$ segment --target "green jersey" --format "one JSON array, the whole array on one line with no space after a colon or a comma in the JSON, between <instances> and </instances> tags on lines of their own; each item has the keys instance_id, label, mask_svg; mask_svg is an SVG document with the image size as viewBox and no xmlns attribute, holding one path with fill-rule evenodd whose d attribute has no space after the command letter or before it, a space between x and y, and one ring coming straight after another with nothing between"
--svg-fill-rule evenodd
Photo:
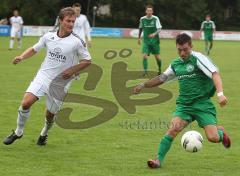
<instances>
[{"instance_id":1,"label":"green jersey","mask_svg":"<svg viewBox=\"0 0 240 176\"><path fill-rule=\"evenodd\" d=\"M215 91L215 87L212 80L212 73L217 72L218 70L216 66L205 56L201 53L192 51L192 52L188 59L184 60L180 58L175 59L164 73L168 78L169 79L177 78L179 83L179 95L176 102L178 104L182 104L187 105L192 104L197 101L200 100L204 99L208 99L214 95Z\"/></svg>"},{"instance_id":2,"label":"green jersey","mask_svg":"<svg viewBox=\"0 0 240 176\"><path fill-rule=\"evenodd\" d=\"M201 29L204 31L204 35L207 36L212 36L213 32L216 27L214 22L212 21L203 21L201 25Z\"/></svg>"},{"instance_id":3,"label":"green jersey","mask_svg":"<svg viewBox=\"0 0 240 176\"><path fill-rule=\"evenodd\" d=\"M159 35L157 35L153 38L149 38L149 34L151 34L157 32L157 30L161 29L162 28L159 18L156 16L153 15L149 18L146 16L141 17L140 19L139 28L143 30L143 40L145 44L153 45L155 44L159 44Z\"/></svg>"}]
</instances>

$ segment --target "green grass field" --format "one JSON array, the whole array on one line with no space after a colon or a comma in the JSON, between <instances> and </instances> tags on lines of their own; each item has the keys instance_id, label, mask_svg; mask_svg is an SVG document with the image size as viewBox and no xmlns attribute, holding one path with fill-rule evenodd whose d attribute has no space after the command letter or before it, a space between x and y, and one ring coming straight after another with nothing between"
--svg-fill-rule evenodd
<instances>
[{"instance_id":1,"label":"green grass field","mask_svg":"<svg viewBox=\"0 0 240 176\"><path fill-rule=\"evenodd\" d=\"M166 102L159 104L147 106L137 106L136 114L128 114L119 104L113 94L111 87L111 70L114 63L122 61L126 63L129 71L142 70L140 49L136 39L93 38L93 46L90 50L94 63L103 68L103 75L96 89L91 91L84 90L83 86L86 76L79 80L74 82L70 92L104 99L114 102L118 107L118 113L113 119L93 128L85 129L75 129L67 130L55 125L49 135L48 146L40 147L35 144L44 123L44 117L45 103L44 98L32 107L30 118L26 126L23 138L12 145L8 146L0 143L0 176L18 176L22 175L29 176L35 175L40 176L123 176L181 176L203 175L215 176L236 175L240 173L239 116L240 112L239 89L240 84L239 73L240 60L238 58L240 47L238 42L232 42L216 41L211 55L212 59L220 69L223 81L224 91L229 100L228 106L221 108L217 105L215 96L213 100L217 106L219 123L225 126L232 139L232 148L226 151L221 144L214 144L207 141L202 129L193 122L192 128L202 133L204 137L204 143L202 151L193 154L185 152L180 145L180 140L182 133L175 140L162 168L157 170L148 169L146 163L147 159L155 157L160 139L167 129L167 124L171 119L171 115L175 107L175 100L178 93L178 87L177 82L161 86L173 93L173 98ZM19 106L24 92L30 83L44 58L45 51L15 66L10 61L24 50L8 51L9 38L0 37L0 79L1 83L0 90L0 137L2 141L11 129L15 129L17 110ZM76 122L88 119L99 113L102 109L92 106L71 103L63 106L73 107L74 111L70 119ZM177 56L174 40L161 40L161 49L164 69L169 65L171 60ZM129 48L133 50L132 55L127 58L116 57L110 60L104 59L104 54L107 50L112 49L118 52L124 48ZM23 42L23 48L25 49L35 43L39 38L24 37ZM193 41L194 49L198 51L204 51L204 41ZM161 121L163 125L156 128L150 128L149 123ZM155 61L151 55L150 61L150 70L156 70ZM143 79L128 82L129 86L135 85ZM138 95L144 99L155 95ZM135 94L132 98L138 98ZM140 121L140 126L136 125Z\"/></svg>"}]
</instances>

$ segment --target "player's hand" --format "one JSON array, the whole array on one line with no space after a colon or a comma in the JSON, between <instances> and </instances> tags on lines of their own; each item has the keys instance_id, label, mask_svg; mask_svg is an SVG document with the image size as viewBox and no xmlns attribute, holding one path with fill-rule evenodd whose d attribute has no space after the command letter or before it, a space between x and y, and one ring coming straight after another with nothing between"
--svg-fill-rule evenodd
<instances>
[{"instance_id":1,"label":"player's hand","mask_svg":"<svg viewBox=\"0 0 240 176\"><path fill-rule=\"evenodd\" d=\"M148 38L149 37L150 38L154 38L155 36L155 34L149 34Z\"/></svg>"},{"instance_id":2,"label":"player's hand","mask_svg":"<svg viewBox=\"0 0 240 176\"><path fill-rule=\"evenodd\" d=\"M69 69L68 69L63 72L62 71L62 75L61 73L63 79L67 79L71 78L74 74L74 72L71 68Z\"/></svg>"},{"instance_id":3,"label":"player's hand","mask_svg":"<svg viewBox=\"0 0 240 176\"><path fill-rule=\"evenodd\" d=\"M141 39L138 39L138 45L141 45Z\"/></svg>"},{"instance_id":4,"label":"player's hand","mask_svg":"<svg viewBox=\"0 0 240 176\"><path fill-rule=\"evenodd\" d=\"M17 64L23 60L23 57L21 56L16 56L12 62L12 63L16 65Z\"/></svg>"},{"instance_id":5,"label":"player's hand","mask_svg":"<svg viewBox=\"0 0 240 176\"><path fill-rule=\"evenodd\" d=\"M202 31L199 31L199 39L202 39Z\"/></svg>"},{"instance_id":6,"label":"player's hand","mask_svg":"<svg viewBox=\"0 0 240 176\"><path fill-rule=\"evenodd\" d=\"M219 96L218 98L218 102L222 108L224 106L227 104L227 98L223 95L221 96Z\"/></svg>"},{"instance_id":7,"label":"player's hand","mask_svg":"<svg viewBox=\"0 0 240 176\"><path fill-rule=\"evenodd\" d=\"M143 85L141 84L133 88L133 93L135 94L139 94L143 88Z\"/></svg>"},{"instance_id":8,"label":"player's hand","mask_svg":"<svg viewBox=\"0 0 240 176\"><path fill-rule=\"evenodd\" d=\"M213 39L217 38L216 37L216 33L213 33Z\"/></svg>"}]
</instances>

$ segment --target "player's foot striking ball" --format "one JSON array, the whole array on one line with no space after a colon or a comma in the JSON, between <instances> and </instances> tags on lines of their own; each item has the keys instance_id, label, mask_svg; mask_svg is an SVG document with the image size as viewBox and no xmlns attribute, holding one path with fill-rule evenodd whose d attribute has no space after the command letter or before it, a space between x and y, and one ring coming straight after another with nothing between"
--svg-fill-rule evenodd
<instances>
[{"instance_id":1,"label":"player's foot striking ball","mask_svg":"<svg viewBox=\"0 0 240 176\"><path fill-rule=\"evenodd\" d=\"M198 52L192 51L192 44L191 37L184 33L178 35L176 39L176 45L179 55L162 74L135 87L133 91L135 94L140 93L143 88L149 88L157 86L171 80L178 80L179 84L179 91L180 93L176 101L176 109L170 127L165 134L159 143L157 159L148 161L148 166L151 168L157 168L162 166L164 160L167 153L170 149L174 139L185 127L195 120L196 120L200 127L204 128L207 139L211 142L216 143L223 143L224 147L229 148L231 145L230 139L223 127L217 126L216 108L212 102L211 98L217 90L218 102L222 108L227 104L227 98L224 96L221 78L217 67L204 55ZM195 151L193 147L191 152Z\"/></svg>"},{"instance_id":2,"label":"player's foot striking ball","mask_svg":"<svg viewBox=\"0 0 240 176\"><path fill-rule=\"evenodd\" d=\"M150 159L147 161L147 164L149 168L154 168L152 169L157 168L161 167L160 161L157 159L154 160Z\"/></svg>"}]
</instances>

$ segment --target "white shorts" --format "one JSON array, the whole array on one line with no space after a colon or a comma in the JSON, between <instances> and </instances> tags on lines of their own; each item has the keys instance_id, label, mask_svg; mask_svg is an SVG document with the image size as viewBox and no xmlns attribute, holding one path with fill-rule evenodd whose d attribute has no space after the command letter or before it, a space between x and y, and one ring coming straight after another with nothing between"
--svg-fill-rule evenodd
<instances>
[{"instance_id":1,"label":"white shorts","mask_svg":"<svg viewBox=\"0 0 240 176\"><path fill-rule=\"evenodd\" d=\"M17 37L17 38L21 38L21 30L16 29L12 28L11 31L10 35L12 38Z\"/></svg>"},{"instance_id":2,"label":"white shorts","mask_svg":"<svg viewBox=\"0 0 240 176\"><path fill-rule=\"evenodd\" d=\"M35 95L39 99L44 96L46 96L46 106L47 110L54 114L56 114L60 109L63 103L62 101L58 100L52 96L50 95L49 90L49 86L46 85L40 81L34 79L30 84L26 92L29 92Z\"/></svg>"}]
</instances>

